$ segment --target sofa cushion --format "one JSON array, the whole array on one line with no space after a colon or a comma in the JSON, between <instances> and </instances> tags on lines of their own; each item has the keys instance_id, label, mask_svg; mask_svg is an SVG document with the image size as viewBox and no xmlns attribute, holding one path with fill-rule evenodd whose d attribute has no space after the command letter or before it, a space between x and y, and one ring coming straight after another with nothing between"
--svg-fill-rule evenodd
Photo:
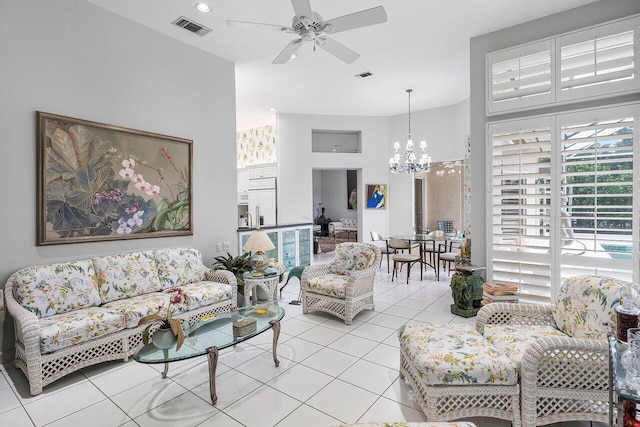
<instances>
[{"instance_id":1,"label":"sofa cushion","mask_svg":"<svg viewBox=\"0 0 640 427\"><path fill-rule=\"evenodd\" d=\"M159 277L163 289L171 288L191 283L205 280L206 268L202 262L201 255L196 249L188 248L171 248L154 251Z\"/></svg>"},{"instance_id":2,"label":"sofa cushion","mask_svg":"<svg viewBox=\"0 0 640 427\"><path fill-rule=\"evenodd\" d=\"M166 315L168 306L173 314L187 311L186 304L169 304L171 293L167 292L154 292L133 297L126 299L109 302L102 307L104 307L119 313L125 316L126 328L133 328L137 326L141 318L151 314L156 313L164 317Z\"/></svg>"},{"instance_id":3,"label":"sofa cushion","mask_svg":"<svg viewBox=\"0 0 640 427\"><path fill-rule=\"evenodd\" d=\"M347 242L336 245L334 259L329 265L329 272L336 274L349 274L350 271L357 270L362 270L371 267L375 259L375 250L369 246L353 242Z\"/></svg>"},{"instance_id":4,"label":"sofa cushion","mask_svg":"<svg viewBox=\"0 0 640 427\"><path fill-rule=\"evenodd\" d=\"M158 291L162 289L158 274L153 251L126 253L94 258L93 262L96 272L101 299L102 303L128 298L146 293Z\"/></svg>"},{"instance_id":5,"label":"sofa cushion","mask_svg":"<svg viewBox=\"0 0 640 427\"><path fill-rule=\"evenodd\" d=\"M26 309L34 313L39 318L43 318L93 306L97 306L101 304L94 268L90 260L84 260L62 263L27 267L18 271L11 276L14 297L17 302Z\"/></svg>"},{"instance_id":6,"label":"sofa cushion","mask_svg":"<svg viewBox=\"0 0 640 427\"><path fill-rule=\"evenodd\" d=\"M48 353L97 338L125 329L125 320L124 315L102 307L91 307L44 318L39 321L41 330L40 347L41 353Z\"/></svg>"},{"instance_id":7,"label":"sofa cushion","mask_svg":"<svg viewBox=\"0 0 640 427\"><path fill-rule=\"evenodd\" d=\"M358 225L357 219L355 219L341 218L340 221L342 224L343 228L353 229L357 229Z\"/></svg>"},{"instance_id":8,"label":"sofa cushion","mask_svg":"<svg viewBox=\"0 0 640 427\"><path fill-rule=\"evenodd\" d=\"M615 309L619 302L620 291L622 287L631 283L605 277L585 275L568 278L563 282L552 307L552 314L557 327L571 337L581 338L602 339L606 338L608 328L603 322L615 325Z\"/></svg>"},{"instance_id":9,"label":"sofa cushion","mask_svg":"<svg viewBox=\"0 0 640 427\"><path fill-rule=\"evenodd\" d=\"M349 277L348 275L330 273L325 275L309 279L308 283L310 291L317 294L320 294L334 297L344 299L346 294L346 287Z\"/></svg>"},{"instance_id":10,"label":"sofa cushion","mask_svg":"<svg viewBox=\"0 0 640 427\"><path fill-rule=\"evenodd\" d=\"M503 354L495 348L481 335L471 327L467 325L457 324L438 325L434 324L414 324L407 325L399 331L400 346L426 385L463 385L467 384L482 385L513 385L517 383L518 373L516 366Z\"/></svg>"},{"instance_id":11,"label":"sofa cushion","mask_svg":"<svg viewBox=\"0 0 640 427\"><path fill-rule=\"evenodd\" d=\"M488 324L484 326L483 336L497 349L506 355L519 368L520 368L523 355L526 348L537 339L547 337L556 337L567 338L567 335L554 327L549 325L528 325L525 327L500 324Z\"/></svg>"},{"instance_id":12,"label":"sofa cushion","mask_svg":"<svg viewBox=\"0 0 640 427\"><path fill-rule=\"evenodd\" d=\"M180 286L186 300L187 310L192 310L227 299L231 299L232 289L232 285L207 281L202 281Z\"/></svg>"}]
</instances>

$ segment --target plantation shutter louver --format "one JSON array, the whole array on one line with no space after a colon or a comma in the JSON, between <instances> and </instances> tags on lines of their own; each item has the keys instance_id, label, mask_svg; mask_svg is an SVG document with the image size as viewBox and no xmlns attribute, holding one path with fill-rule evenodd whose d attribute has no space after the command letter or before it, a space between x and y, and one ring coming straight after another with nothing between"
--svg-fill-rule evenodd
<instances>
[{"instance_id":1,"label":"plantation shutter louver","mask_svg":"<svg viewBox=\"0 0 640 427\"><path fill-rule=\"evenodd\" d=\"M605 25L588 30L582 31L558 38L558 49L560 57L560 74L559 81L556 86L557 93L556 100L562 101L593 96L608 95L618 92L640 88L638 82L635 56L638 50L638 37L637 18Z\"/></svg>"},{"instance_id":2,"label":"plantation shutter louver","mask_svg":"<svg viewBox=\"0 0 640 427\"><path fill-rule=\"evenodd\" d=\"M491 243L492 253L490 270L493 282L515 283L520 286L522 301L537 302L548 301L550 294L550 263L551 259L550 244L551 211L552 207L551 188L551 126L539 126L527 127L525 122L518 126L501 128L501 126L490 127L490 135L492 146L491 183Z\"/></svg>"},{"instance_id":3,"label":"plantation shutter louver","mask_svg":"<svg viewBox=\"0 0 640 427\"><path fill-rule=\"evenodd\" d=\"M634 231L634 120L633 109L623 107L605 112L609 117L618 112L614 119L600 119L580 120L580 116L576 114L561 119L560 128L561 181L562 218L561 223L562 275L591 274L597 269L630 274L633 270L632 252Z\"/></svg>"},{"instance_id":4,"label":"plantation shutter louver","mask_svg":"<svg viewBox=\"0 0 640 427\"><path fill-rule=\"evenodd\" d=\"M489 78L488 97L489 101L488 112L496 112L510 110L552 102L552 91L551 40L537 43L488 55L487 59L488 67L487 74Z\"/></svg>"}]
</instances>

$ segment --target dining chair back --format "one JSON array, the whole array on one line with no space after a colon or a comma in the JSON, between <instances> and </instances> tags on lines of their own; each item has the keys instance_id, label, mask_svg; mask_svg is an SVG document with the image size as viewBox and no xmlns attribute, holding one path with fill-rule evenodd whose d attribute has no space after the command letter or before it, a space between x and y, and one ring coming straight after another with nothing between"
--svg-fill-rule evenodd
<instances>
[{"instance_id":1,"label":"dining chair back","mask_svg":"<svg viewBox=\"0 0 640 427\"><path fill-rule=\"evenodd\" d=\"M382 261L382 257L386 255L387 261L387 266L388 274L390 271L390 255L395 254L397 250L390 248L388 239L381 236L378 232L374 231L370 231L371 240L374 242L382 241L385 243L385 247L378 246L381 251L382 256L380 262L379 268L381 268Z\"/></svg>"}]
</instances>

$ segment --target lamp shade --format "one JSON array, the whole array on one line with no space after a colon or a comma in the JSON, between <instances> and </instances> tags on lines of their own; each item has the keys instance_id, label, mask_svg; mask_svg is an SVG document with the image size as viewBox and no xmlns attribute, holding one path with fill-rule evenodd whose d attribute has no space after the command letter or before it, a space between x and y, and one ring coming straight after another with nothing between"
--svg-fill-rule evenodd
<instances>
[{"instance_id":1,"label":"lamp shade","mask_svg":"<svg viewBox=\"0 0 640 427\"><path fill-rule=\"evenodd\" d=\"M243 247L243 250L247 251L256 252L262 252L270 250L275 249L275 246L269 238L266 232L258 229L253 231L249 237L249 238Z\"/></svg>"}]
</instances>

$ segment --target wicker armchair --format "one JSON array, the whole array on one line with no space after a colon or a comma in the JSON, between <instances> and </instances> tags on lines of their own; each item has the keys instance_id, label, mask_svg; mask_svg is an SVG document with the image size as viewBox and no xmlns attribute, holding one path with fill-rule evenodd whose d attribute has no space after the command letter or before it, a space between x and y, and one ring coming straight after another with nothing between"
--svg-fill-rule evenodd
<instances>
[{"instance_id":1,"label":"wicker armchair","mask_svg":"<svg viewBox=\"0 0 640 427\"><path fill-rule=\"evenodd\" d=\"M376 270L381 260L381 250L373 244L347 242L336 245L334 260L327 264L319 264L306 267L302 275L302 299L303 313L316 310L332 314L344 320L347 325L351 324L354 317L364 309L374 309L373 288Z\"/></svg>"},{"instance_id":2,"label":"wicker armchair","mask_svg":"<svg viewBox=\"0 0 640 427\"><path fill-rule=\"evenodd\" d=\"M608 278L593 276L571 277L565 281L553 305L493 303L482 307L477 316L476 327L495 347L504 352L520 367L522 425L527 427L567 421L589 420L608 423L608 361L607 324L612 324L615 319L614 308L617 303L621 286L630 285L637 289L637 285Z\"/></svg>"}]
</instances>

